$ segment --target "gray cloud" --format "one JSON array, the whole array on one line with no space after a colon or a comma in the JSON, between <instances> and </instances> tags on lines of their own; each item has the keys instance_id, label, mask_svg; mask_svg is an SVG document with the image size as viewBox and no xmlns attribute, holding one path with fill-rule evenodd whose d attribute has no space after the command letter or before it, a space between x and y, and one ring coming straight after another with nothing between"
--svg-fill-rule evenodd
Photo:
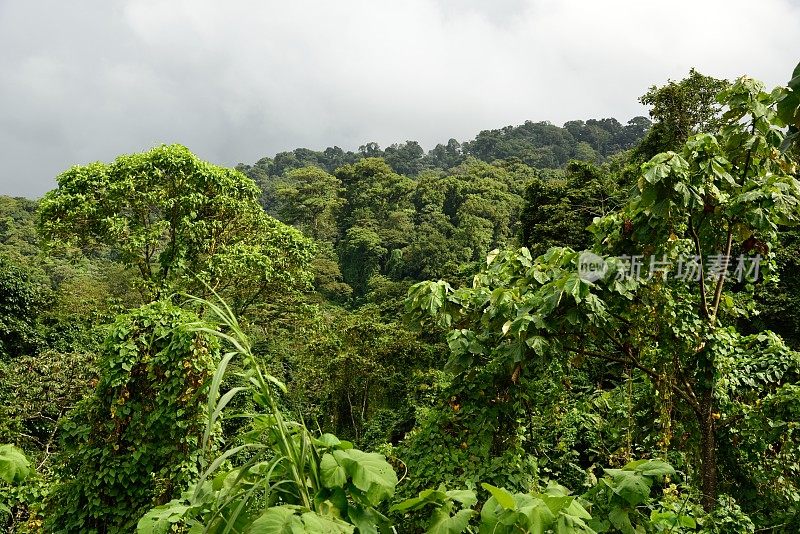
<instances>
[{"instance_id":1,"label":"gray cloud","mask_svg":"<svg viewBox=\"0 0 800 534\"><path fill-rule=\"evenodd\" d=\"M299 146L318 148L336 144L351 149L372 139L382 145L414 138L427 147L452 137L469 139L482 129L535 120L549 120L558 124L570 119L613 116L623 121L644 111L635 99L651 84L683 77L693 65L704 73L730 78L747 73L772 85L784 83L796 61L800 34L800 7L797 0L729 0L650 2L631 0L504 0L491 2L443 0L309 2L178 0L87 1L83 2L0 0L0 159L0 194L38 196L54 186L55 175L72 165L111 159L117 154L143 150L161 142L182 142L203 158L228 166Z\"/></svg>"}]
</instances>

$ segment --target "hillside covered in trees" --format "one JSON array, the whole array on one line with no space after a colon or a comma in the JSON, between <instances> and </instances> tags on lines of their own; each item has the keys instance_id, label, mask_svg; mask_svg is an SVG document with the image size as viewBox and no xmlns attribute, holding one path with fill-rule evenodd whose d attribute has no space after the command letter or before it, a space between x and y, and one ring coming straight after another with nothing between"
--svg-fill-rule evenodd
<instances>
[{"instance_id":1,"label":"hillside covered in trees","mask_svg":"<svg viewBox=\"0 0 800 534\"><path fill-rule=\"evenodd\" d=\"M414 140L382 148L369 142L356 151L296 149L231 169L211 164L177 144L64 170L56 188L39 200L0 196L0 530L16 533L526 533L740 533L800 531L800 193L800 65L786 87L770 90L754 79L720 80L697 73L650 89L641 99L651 118L570 121L560 127L541 121L481 132L471 141L452 140L426 151Z\"/></svg>"}]
</instances>

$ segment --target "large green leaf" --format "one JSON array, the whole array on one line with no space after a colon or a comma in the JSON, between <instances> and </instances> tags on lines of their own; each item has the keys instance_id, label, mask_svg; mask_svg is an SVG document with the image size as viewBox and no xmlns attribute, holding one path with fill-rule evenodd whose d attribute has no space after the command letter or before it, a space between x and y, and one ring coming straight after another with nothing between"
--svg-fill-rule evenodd
<instances>
[{"instance_id":1,"label":"large green leaf","mask_svg":"<svg viewBox=\"0 0 800 534\"><path fill-rule=\"evenodd\" d=\"M5 445L0 445L0 478L8 483L19 483L25 480L30 474L30 464L22 451L12 445L9 444Z\"/></svg>"},{"instance_id":2,"label":"large green leaf","mask_svg":"<svg viewBox=\"0 0 800 534\"><path fill-rule=\"evenodd\" d=\"M528 529L531 534L544 534L552 525L555 521L555 517L547 505L542 500L537 498L531 505L527 506L521 507L520 512L526 516L528 521Z\"/></svg>"},{"instance_id":3,"label":"large green leaf","mask_svg":"<svg viewBox=\"0 0 800 534\"><path fill-rule=\"evenodd\" d=\"M482 487L492 495L500 506L506 509L516 509L516 504L513 495L505 489L496 487L487 483L483 483Z\"/></svg>"},{"instance_id":4,"label":"large green leaf","mask_svg":"<svg viewBox=\"0 0 800 534\"><path fill-rule=\"evenodd\" d=\"M452 516L444 509L438 509L434 512L431 523L426 531L427 534L460 534L465 531L471 518L476 513L470 509L463 509Z\"/></svg>"},{"instance_id":5,"label":"large green leaf","mask_svg":"<svg viewBox=\"0 0 800 534\"><path fill-rule=\"evenodd\" d=\"M355 449L333 451L332 456L338 466L342 468L355 487L365 493L370 504L375 505L392 496L398 481L393 468L380 453L368 453ZM340 473L333 470L333 465L328 461L325 467L329 481L334 482L340 480Z\"/></svg>"},{"instance_id":6,"label":"large green leaf","mask_svg":"<svg viewBox=\"0 0 800 534\"><path fill-rule=\"evenodd\" d=\"M622 534L635 534L635 531L631 522L628 509L617 507L611 509L608 515L608 518L613 526L622 532Z\"/></svg>"},{"instance_id":7,"label":"large green leaf","mask_svg":"<svg viewBox=\"0 0 800 534\"><path fill-rule=\"evenodd\" d=\"M391 521L385 516L373 508L368 508L360 506L350 506L348 510L348 518L350 522L358 528L359 534L377 534L385 531L389 529L391 525Z\"/></svg>"},{"instance_id":8,"label":"large green leaf","mask_svg":"<svg viewBox=\"0 0 800 534\"><path fill-rule=\"evenodd\" d=\"M612 475L613 480L610 484L612 491L621 497L631 505L635 506L645 501L649 495L652 483L651 479L633 471L617 470L607 470L608 473Z\"/></svg>"},{"instance_id":9,"label":"large green leaf","mask_svg":"<svg viewBox=\"0 0 800 534\"><path fill-rule=\"evenodd\" d=\"M269 508L246 529L245 534L301 534L305 532L301 518L295 514L294 508L283 506Z\"/></svg>"},{"instance_id":10,"label":"large green leaf","mask_svg":"<svg viewBox=\"0 0 800 534\"><path fill-rule=\"evenodd\" d=\"M450 490L446 492L446 496L454 501L460 502L463 506L467 508L472 506L477 503L477 499L474 491L470 490Z\"/></svg>"},{"instance_id":11,"label":"large green leaf","mask_svg":"<svg viewBox=\"0 0 800 534\"><path fill-rule=\"evenodd\" d=\"M321 476L323 485L328 488L343 487L346 481L346 474L344 469L330 453L324 454L320 464Z\"/></svg>"},{"instance_id":12,"label":"large green leaf","mask_svg":"<svg viewBox=\"0 0 800 534\"><path fill-rule=\"evenodd\" d=\"M278 506L269 508L245 530L245 534L353 534L354 526L333 517L325 517L309 510L298 515L299 508L290 506Z\"/></svg>"},{"instance_id":13,"label":"large green leaf","mask_svg":"<svg viewBox=\"0 0 800 534\"><path fill-rule=\"evenodd\" d=\"M466 490L454 490L445 492L441 487L437 490L431 489L426 489L420 492L418 496L403 501L392 506L389 511L395 511L404 512L420 508L431 503L443 503L449 498L463 503L467 506L470 506L476 502L474 491Z\"/></svg>"},{"instance_id":14,"label":"large green leaf","mask_svg":"<svg viewBox=\"0 0 800 534\"><path fill-rule=\"evenodd\" d=\"M676 474L674 468L669 464L661 460L639 460L630 463L623 467L623 470L633 470L645 476L663 476Z\"/></svg>"},{"instance_id":15,"label":"large green leaf","mask_svg":"<svg viewBox=\"0 0 800 534\"><path fill-rule=\"evenodd\" d=\"M304 527L304 532L308 534L351 534L355 531L353 526L335 518L327 517L322 516L313 512L307 512L302 514L302 520Z\"/></svg>"}]
</instances>

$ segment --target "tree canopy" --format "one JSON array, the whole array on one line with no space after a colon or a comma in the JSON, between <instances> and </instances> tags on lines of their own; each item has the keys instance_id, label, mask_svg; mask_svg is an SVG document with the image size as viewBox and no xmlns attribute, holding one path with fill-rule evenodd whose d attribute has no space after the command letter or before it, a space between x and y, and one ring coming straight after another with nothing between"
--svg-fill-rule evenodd
<instances>
[{"instance_id":1,"label":"tree canopy","mask_svg":"<svg viewBox=\"0 0 800 534\"><path fill-rule=\"evenodd\" d=\"M237 306L245 306L279 286L303 286L308 280L306 267L311 255L311 245L301 234L265 214L258 203L259 191L254 183L239 172L203 162L182 145L158 146L147 152L119 157L112 164L96 163L71 168L58 177L58 188L45 195L40 206L40 227L46 239L78 244L87 249L101 245L108 246L122 263L134 267L139 272L142 292L151 299L179 289L203 293L203 283L222 293L233 293Z\"/></svg>"}]
</instances>

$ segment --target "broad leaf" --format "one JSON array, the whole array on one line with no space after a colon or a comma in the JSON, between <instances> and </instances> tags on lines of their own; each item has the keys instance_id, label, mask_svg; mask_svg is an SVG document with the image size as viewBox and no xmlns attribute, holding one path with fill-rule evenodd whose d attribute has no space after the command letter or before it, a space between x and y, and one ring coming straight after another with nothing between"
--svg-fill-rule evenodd
<instances>
[{"instance_id":1,"label":"broad leaf","mask_svg":"<svg viewBox=\"0 0 800 534\"><path fill-rule=\"evenodd\" d=\"M30 474L30 464L21 450L12 445L0 445L0 478L8 483L19 483L25 480Z\"/></svg>"},{"instance_id":2,"label":"broad leaf","mask_svg":"<svg viewBox=\"0 0 800 534\"><path fill-rule=\"evenodd\" d=\"M382 454L374 453L368 453L355 449L348 450L335 450L332 455L334 460L344 471L347 476L351 478L354 486L365 493L370 503L376 505L387 498L392 496L398 481L395 471ZM333 465L329 460L324 468L328 475L329 482L339 482L341 473L333 470Z\"/></svg>"},{"instance_id":3,"label":"broad leaf","mask_svg":"<svg viewBox=\"0 0 800 534\"><path fill-rule=\"evenodd\" d=\"M344 469L329 452L323 455L320 465L322 483L325 487L330 488L343 487L346 481L346 474Z\"/></svg>"},{"instance_id":4,"label":"broad leaf","mask_svg":"<svg viewBox=\"0 0 800 534\"><path fill-rule=\"evenodd\" d=\"M270 507L248 527L244 534L301 534L305 531L300 517L296 515L294 509L286 506Z\"/></svg>"},{"instance_id":5,"label":"broad leaf","mask_svg":"<svg viewBox=\"0 0 800 534\"><path fill-rule=\"evenodd\" d=\"M482 487L494 497L499 505L506 509L516 509L516 504L513 495L505 489L496 487L487 483L483 483Z\"/></svg>"},{"instance_id":6,"label":"broad leaf","mask_svg":"<svg viewBox=\"0 0 800 534\"><path fill-rule=\"evenodd\" d=\"M427 534L460 534L464 532L469 524L470 519L476 513L470 509L462 509L451 517L445 509L437 509L434 513L431 523L426 531Z\"/></svg>"}]
</instances>

